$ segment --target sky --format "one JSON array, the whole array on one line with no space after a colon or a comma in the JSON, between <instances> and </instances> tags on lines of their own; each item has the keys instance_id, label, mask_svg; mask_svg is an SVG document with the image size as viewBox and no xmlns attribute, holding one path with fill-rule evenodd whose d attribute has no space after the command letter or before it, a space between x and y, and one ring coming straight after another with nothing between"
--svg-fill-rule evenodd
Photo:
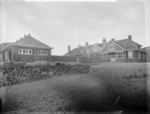
<instances>
[{"instance_id":1,"label":"sky","mask_svg":"<svg viewBox=\"0 0 150 114\"><path fill-rule=\"evenodd\" d=\"M24 34L30 34L35 38L48 45L54 48L51 53L54 55L61 55L65 54L68 50L68 45L71 45L71 50L79 45L85 46L85 42L88 42L89 44L102 43L102 39L105 37L107 41L111 40L113 38L116 40L124 39L128 37L128 35L132 35L132 39L137 42L143 45L143 47L150 45L150 40L149 29L150 27L148 26L150 17L149 16L150 12L149 7L147 4L146 0L117 0L117 2L26 2L23 0L1 0L0 13L0 23L1 27L0 32L0 43L9 42L14 42L24 36Z\"/></svg>"}]
</instances>

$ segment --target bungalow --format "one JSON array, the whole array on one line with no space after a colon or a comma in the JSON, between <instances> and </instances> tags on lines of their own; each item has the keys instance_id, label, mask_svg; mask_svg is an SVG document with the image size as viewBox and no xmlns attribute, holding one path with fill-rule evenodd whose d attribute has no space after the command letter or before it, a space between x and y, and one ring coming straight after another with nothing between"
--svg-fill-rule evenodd
<instances>
[{"instance_id":1,"label":"bungalow","mask_svg":"<svg viewBox=\"0 0 150 114\"><path fill-rule=\"evenodd\" d=\"M146 52L146 62L150 62L150 46L142 48L142 51Z\"/></svg>"},{"instance_id":2,"label":"bungalow","mask_svg":"<svg viewBox=\"0 0 150 114\"><path fill-rule=\"evenodd\" d=\"M70 46L69 45L68 51L69 52L64 55L69 56L83 56L89 58L98 58L102 61L115 62L146 62L146 52L141 49L142 46L141 45L137 43L132 40L132 36L130 34L127 39L117 40L113 39L108 42L106 42L106 38L103 39L103 43L98 43L93 45L89 45L87 41L85 45L86 46L77 46L79 47L72 49L74 50L70 50Z\"/></svg>"},{"instance_id":3,"label":"bungalow","mask_svg":"<svg viewBox=\"0 0 150 114\"><path fill-rule=\"evenodd\" d=\"M41 42L34 38L29 34L30 35L26 35L22 38L21 38L15 42L5 43L0 44L0 61L6 62L4 61L10 62L8 61L21 62L27 62L44 61L50 61L51 57L51 52L52 48L45 44Z\"/></svg>"}]
</instances>

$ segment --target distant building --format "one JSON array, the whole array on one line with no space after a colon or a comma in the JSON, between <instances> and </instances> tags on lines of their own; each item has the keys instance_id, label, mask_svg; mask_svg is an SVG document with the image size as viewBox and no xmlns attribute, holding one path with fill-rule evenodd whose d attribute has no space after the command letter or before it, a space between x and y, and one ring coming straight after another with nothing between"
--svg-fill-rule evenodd
<instances>
[{"instance_id":1,"label":"distant building","mask_svg":"<svg viewBox=\"0 0 150 114\"><path fill-rule=\"evenodd\" d=\"M113 39L108 42L106 42L106 38L103 38L103 39L102 43L92 44L94 45L89 45L87 41L85 45L86 46L82 46L72 49L72 51L69 45L68 53L65 54L65 56L81 56L89 58L98 58L102 61L115 62L146 62L146 52L141 49L141 45L137 43L132 40L132 36L130 34L127 39L117 40Z\"/></svg>"},{"instance_id":2,"label":"distant building","mask_svg":"<svg viewBox=\"0 0 150 114\"><path fill-rule=\"evenodd\" d=\"M4 62L8 61L23 62L27 62L44 61L50 61L51 57L51 50L52 48L45 44L41 42L34 38L29 34L30 35L25 35L24 38L20 38L20 40L15 41L17 42L11 43L4 43L0 44L0 61L4 61Z\"/></svg>"},{"instance_id":3,"label":"distant building","mask_svg":"<svg viewBox=\"0 0 150 114\"><path fill-rule=\"evenodd\" d=\"M149 62L150 62L150 46L144 48L142 48L142 51L146 52L146 61Z\"/></svg>"}]
</instances>

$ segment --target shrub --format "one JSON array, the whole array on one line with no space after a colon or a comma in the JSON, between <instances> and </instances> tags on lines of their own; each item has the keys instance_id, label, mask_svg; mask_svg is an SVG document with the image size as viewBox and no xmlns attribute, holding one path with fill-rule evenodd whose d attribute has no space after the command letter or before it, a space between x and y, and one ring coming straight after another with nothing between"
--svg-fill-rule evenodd
<instances>
[{"instance_id":1,"label":"shrub","mask_svg":"<svg viewBox=\"0 0 150 114\"><path fill-rule=\"evenodd\" d=\"M56 63L55 65L45 64L31 65L27 65L24 63L15 63L11 62L9 63L4 63L2 67L0 68L1 74L2 75L0 83L0 87L3 86L7 86L24 82L29 81L37 80L46 78L50 78L54 76L61 76L65 74L65 75L78 74L88 73L90 68L88 65L79 65L81 64L75 65L67 65L63 63Z\"/></svg>"}]
</instances>

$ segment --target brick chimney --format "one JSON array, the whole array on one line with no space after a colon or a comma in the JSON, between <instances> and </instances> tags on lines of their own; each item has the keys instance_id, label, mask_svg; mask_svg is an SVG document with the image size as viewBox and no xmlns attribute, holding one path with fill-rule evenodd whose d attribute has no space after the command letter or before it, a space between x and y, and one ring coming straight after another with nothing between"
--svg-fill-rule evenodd
<instances>
[{"instance_id":1,"label":"brick chimney","mask_svg":"<svg viewBox=\"0 0 150 114\"><path fill-rule=\"evenodd\" d=\"M85 44L85 46L88 46L89 45L87 41Z\"/></svg>"},{"instance_id":2,"label":"brick chimney","mask_svg":"<svg viewBox=\"0 0 150 114\"><path fill-rule=\"evenodd\" d=\"M24 34L24 38L25 37L28 35Z\"/></svg>"},{"instance_id":3,"label":"brick chimney","mask_svg":"<svg viewBox=\"0 0 150 114\"><path fill-rule=\"evenodd\" d=\"M103 38L102 43L103 41L103 47L106 43L106 38Z\"/></svg>"},{"instance_id":4,"label":"brick chimney","mask_svg":"<svg viewBox=\"0 0 150 114\"><path fill-rule=\"evenodd\" d=\"M132 35L128 35L128 39L131 40L132 40Z\"/></svg>"},{"instance_id":5,"label":"brick chimney","mask_svg":"<svg viewBox=\"0 0 150 114\"><path fill-rule=\"evenodd\" d=\"M114 37L113 39L112 37L112 41L115 41Z\"/></svg>"},{"instance_id":6,"label":"brick chimney","mask_svg":"<svg viewBox=\"0 0 150 114\"><path fill-rule=\"evenodd\" d=\"M80 44L76 47L81 48L81 45Z\"/></svg>"},{"instance_id":7,"label":"brick chimney","mask_svg":"<svg viewBox=\"0 0 150 114\"><path fill-rule=\"evenodd\" d=\"M70 44L69 46L68 44L68 52L70 55L71 48Z\"/></svg>"}]
</instances>

